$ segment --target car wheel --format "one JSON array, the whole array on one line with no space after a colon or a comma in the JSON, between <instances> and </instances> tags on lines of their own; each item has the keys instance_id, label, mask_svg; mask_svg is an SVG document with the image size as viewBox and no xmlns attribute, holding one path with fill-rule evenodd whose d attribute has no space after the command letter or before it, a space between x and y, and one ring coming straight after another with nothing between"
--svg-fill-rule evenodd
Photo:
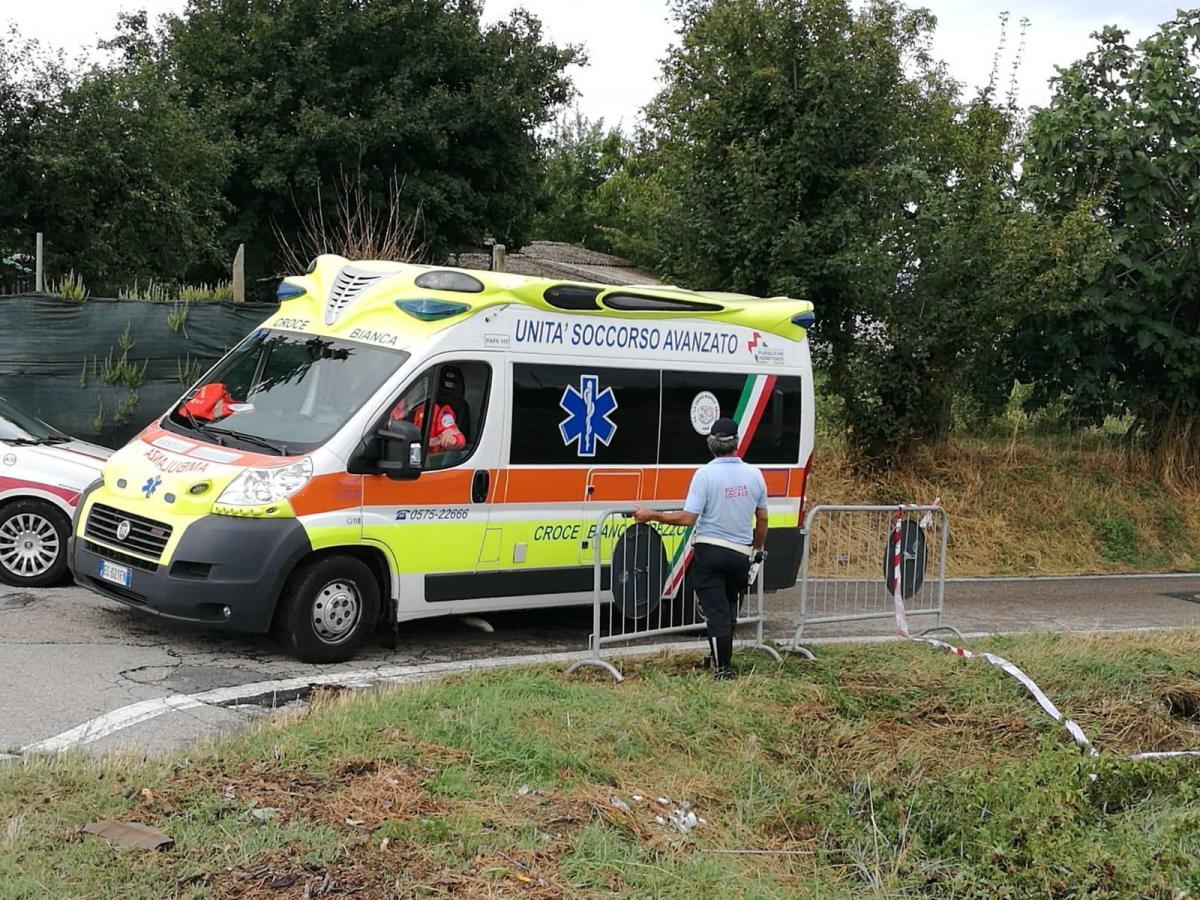
<instances>
[{"instance_id":1,"label":"car wheel","mask_svg":"<svg viewBox=\"0 0 1200 900\"><path fill-rule=\"evenodd\" d=\"M380 591L375 575L365 563L350 556L326 556L301 565L288 580L282 600L283 608L278 620L278 635L288 652L306 663L334 663L351 659L377 623Z\"/></svg>"},{"instance_id":2,"label":"car wheel","mask_svg":"<svg viewBox=\"0 0 1200 900\"><path fill-rule=\"evenodd\" d=\"M39 587L55 584L63 579L67 567L67 543L70 532L70 521L66 515L51 503L36 499L21 499L0 508L0 582L17 587Z\"/></svg>"}]
</instances>

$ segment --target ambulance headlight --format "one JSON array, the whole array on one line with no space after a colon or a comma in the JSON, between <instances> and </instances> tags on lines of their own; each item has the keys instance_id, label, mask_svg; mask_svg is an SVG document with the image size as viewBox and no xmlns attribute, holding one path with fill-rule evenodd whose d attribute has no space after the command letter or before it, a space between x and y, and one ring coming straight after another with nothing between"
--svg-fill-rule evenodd
<instances>
[{"instance_id":1,"label":"ambulance headlight","mask_svg":"<svg viewBox=\"0 0 1200 900\"><path fill-rule=\"evenodd\" d=\"M217 501L218 505L239 506L257 506L275 502L288 498L305 486L312 476L312 464L310 459L306 458L285 466L265 468L249 468L240 473L224 490Z\"/></svg>"}]
</instances>

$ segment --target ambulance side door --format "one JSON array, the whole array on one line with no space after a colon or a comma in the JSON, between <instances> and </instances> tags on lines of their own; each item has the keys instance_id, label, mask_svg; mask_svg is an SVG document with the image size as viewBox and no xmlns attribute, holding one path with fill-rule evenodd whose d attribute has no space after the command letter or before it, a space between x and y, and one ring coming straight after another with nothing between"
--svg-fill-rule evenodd
<instances>
[{"instance_id":1,"label":"ambulance side door","mask_svg":"<svg viewBox=\"0 0 1200 900\"><path fill-rule=\"evenodd\" d=\"M505 401L502 356L482 353L462 353L433 359L391 399L381 427L401 418L419 426L425 451L423 470L418 479L397 482L382 475L366 475L363 480L363 539L386 545L397 562L401 578L401 606L417 602L421 596L427 603L461 599L461 580L473 576L486 549L491 505L496 490ZM456 430L464 436L463 447L451 449L431 446L441 434Z\"/></svg>"}]
</instances>

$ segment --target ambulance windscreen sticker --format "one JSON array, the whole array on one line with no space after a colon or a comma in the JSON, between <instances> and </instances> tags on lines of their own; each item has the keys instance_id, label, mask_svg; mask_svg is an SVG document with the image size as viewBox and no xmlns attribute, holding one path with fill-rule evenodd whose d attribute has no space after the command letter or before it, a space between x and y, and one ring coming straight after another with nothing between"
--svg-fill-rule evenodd
<instances>
[{"instance_id":1,"label":"ambulance windscreen sticker","mask_svg":"<svg viewBox=\"0 0 1200 900\"><path fill-rule=\"evenodd\" d=\"M610 444L617 430L617 426L609 417L619 407L611 387L600 390L598 376L585 374L580 376L580 387L567 386L560 400L560 407L569 415L559 424L564 445L577 444L576 452L579 457L595 457L598 442L606 446Z\"/></svg>"}]
</instances>

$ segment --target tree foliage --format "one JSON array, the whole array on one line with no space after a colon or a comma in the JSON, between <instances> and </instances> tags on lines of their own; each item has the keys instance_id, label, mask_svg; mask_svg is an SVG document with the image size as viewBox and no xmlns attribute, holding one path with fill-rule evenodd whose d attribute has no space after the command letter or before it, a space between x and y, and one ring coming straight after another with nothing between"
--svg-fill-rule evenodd
<instances>
[{"instance_id":1,"label":"tree foliage","mask_svg":"<svg viewBox=\"0 0 1200 900\"><path fill-rule=\"evenodd\" d=\"M987 409L1007 395L1015 369L1009 340L1028 304L1049 287L1068 294L1073 283L1067 271L1095 235L1078 219L1047 221L1021 203L1014 174L1017 115L993 102L990 89L968 104L959 100L959 87L928 54L933 17L883 0L860 7L846 0L680 0L680 39L665 63L666 87L649 109L642 176L621 186L628 189L627 224L642 240L624 239L638 257L683 283L767 295L784 293L813 300L819 316L813 339L864 462L885 462L902 454L915 442L939 438L950 426L953 400L966 394Z\"/></svg>"},{"instance_id":2,"label":"tree foliage","mask_svg":"<svg viewBox=\"0 0 1200 900\"><path fill-rule=\"evenodd\" d=\"M51 60L38 46L11 33L0 47L0 184L0 239L9 247L28 247L35 230L47 234L48 274L85 273L89 284L113 286L140 278L179 278L197 265L216 260L219 248L217 237L226 206L220 190L229 170L227 145L213 137L195 112L187 108L159 65L124 61L110 68L94 67L77 74Z\"/></svg>"},{"instance_id":3,"label":"tree foliage","mask_svg":"<svg viewBox=\"0 0 1200 900\"><path fill-rule=\"evenodd\" d=\"M626 163L628 152L628 141L619 129L605 129L603 121L590 121L577 111L571 116L561 118L543 144L544 162L538 213L530 232L536 238L569 242L604 251L612 251L614 247L608 231L613 225L614 210L601 193L602 188L613 179Z\"/></svg>"},{"instance_id":4,"label":"tree foliage","mask_svg":"<svg viewBox=\"0 0 1200 900\"><path fill-rule=\"evenodd\" d=\"M0 234L7 247L22 246L36 230L46 232L55 267L76 269L94 285L157 279L224 277L237 244L246 243L250 279L281 271L280 240L292 247L314 218L336 217L340 182L362 187L365 208L385 209L406 223L421 222L422 233L413 238L433 258L489 235L518 246L525 241L536 207L542 164L535 135L573 93L564 68L583 57L577 50L544 41L539 22L523 10L485 28L478 0L190 0L184 10L152 28L144 13L121 16L106 62L81 70L53 64L13 32L0 45Z\"/></svg>"},{"instance_id":5,"label":"tree foliage","mask_svg":"<svg viewBox=\"0 0 1200 900\"><path fill-rule=\"evenodd\" d=\"M1126 32L1110 27L1094 35L1099 45L1084 59L1060 71L1051 105L1032 116L1025 178L1031 200L1047 210L1069 209L1085 198L1096 197L1095 214L1112 241L1112 253L1070 310L1048 310L1025 338L1034 352L1026 363L1040 380L1043 401L1063 390L1073 398L1076 416L1095 423L1111 412L1130 410L1154 441L1164 473L1194 477L1200 464L1200 83L1200 11L1185 12L1133 47Z\"/></svg>"},{"instance_id":6,"label":"tree foliage","mask_svg":"<svg viewBox=\"0 0 1200 900\"><path fill-rule=\"evenodd\" d=\"M332 183L345 172L360 180L380 207L390 202L389 184L399 183L411 218L419 209L429 253L436 259L461 243L479 242L487 234L519 246L528 235L540 172L534 133L572 93L563 71L579 52L544 42L539 21L521 10L498 24L482 27L477 0L367 0L349 5L342 0L191 0L181 15L167 20L159 48L190 104L232 140L235 155L225 195L234 211L226 230L227 243L244 242L259 274L276 264L271 232L294 234L317 196L333 197Z\"/></svg>"}]
</instances>

